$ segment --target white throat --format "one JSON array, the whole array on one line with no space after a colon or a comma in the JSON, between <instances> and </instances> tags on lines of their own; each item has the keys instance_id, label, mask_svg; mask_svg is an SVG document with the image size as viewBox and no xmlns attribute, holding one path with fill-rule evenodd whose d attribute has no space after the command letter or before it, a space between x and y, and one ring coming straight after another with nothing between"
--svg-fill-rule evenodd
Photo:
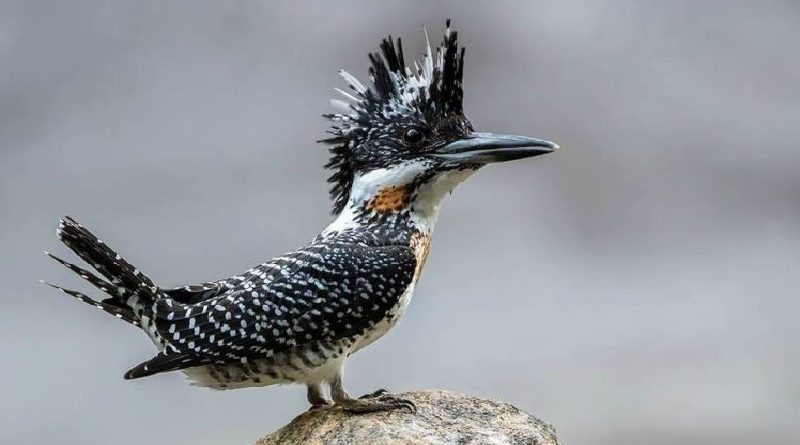
<instances>
[{"instance_id":1,"label":"white throat","mask_svg":"<svg viewBox=\"0 0 800 445\"><path fill-rule=\"evenodd\" d=\"M401 186L416 187L413 193L413 198L409 204L411 221L418 230L428 234L432 233L443 198L461 182L471 175L475 171L470 169L443 171L420 185L415 185L416 181L427 173L431 166L425 161L415 160L393 167L377 169L355 177L348 202L341 213L337 217L323 232L322 236L335 232L357 227L359 223L356 218L380 192L388 188Z\"/></svg>"}]
</instances>

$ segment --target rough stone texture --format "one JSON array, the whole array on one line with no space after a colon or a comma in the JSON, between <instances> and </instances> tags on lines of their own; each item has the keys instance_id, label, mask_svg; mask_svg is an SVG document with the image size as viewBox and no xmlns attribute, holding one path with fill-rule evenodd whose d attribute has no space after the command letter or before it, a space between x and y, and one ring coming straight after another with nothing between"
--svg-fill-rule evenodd
<instances>
[{"instance_id":1,"label":"rough stone texture","mask_svg":"<svg viewBox=\"0 0 800 445\"><path fill-rule=\"evenodd\" d=\"M517 444L554 445L558 444L555 432L551 425L507 403L483 399L442 391L415 391L401 395L414 401L418 410L417 414L398 411L364 414L351 414L336 408L307 412L297 417L284 427L257 441L255 445L309 444L313 445L392 444L412 445L433 444L440 445Z\"/></svg>"}]
</instances>

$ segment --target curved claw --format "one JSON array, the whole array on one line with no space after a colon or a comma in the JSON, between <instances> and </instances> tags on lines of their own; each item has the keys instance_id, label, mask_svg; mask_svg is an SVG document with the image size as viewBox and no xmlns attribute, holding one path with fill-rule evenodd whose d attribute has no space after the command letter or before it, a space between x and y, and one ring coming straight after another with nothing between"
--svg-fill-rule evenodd
<instances>
[{"instance_id":1,"label":"curved claw","mask_svg":"<svg viewBox=\"0 0 800 445\"><path fill-rule=\"evenodd\" d=\"M403 398L395 396L387 397L386 402L395 408L407 410L410 414L417 414L417 408L414 402L408 399Z\"/></svg>"},{"instance_id":2,"label":"curved claw","mask_svg":"<svg viewBox=\"0 0 800 445\"><path fill-rule=\"evenodd\" d=\"M366 399L378 397L391 393L386 389L384 388L381 388L371 393L366 394L359 397L359 399Z\"/></svg>"},{"instance_id":3,"label":"curved claw","mask_svg":"<svg viewBox=\"0 0 800 445\"><path fill-rule=\"evenodd\" d=\"M384 411L388 411L396 409L401 409L406 411L411 414L415 414L417 411L416 405L411 401L407 399L399 397L387 392L383 392L380 396L369 398L347 399L337 402L344 410L356 413L366 413Z\"/></svg>"},{"instance_id":4,"label":"curved claw","mask_svg":"<svg viewBox=\"0 0 800 445\"><path fill-rule=\"evenodd\" d=\"M371 413L399 409L403 409L410 413L416 413L416 405L411 401L390 393L385 389L380 389L371 393L358 398L353 398L343 389L340 375L330 382L331 395L335 403L344 410L353 413Z\"/></svg>"}]
</instances>

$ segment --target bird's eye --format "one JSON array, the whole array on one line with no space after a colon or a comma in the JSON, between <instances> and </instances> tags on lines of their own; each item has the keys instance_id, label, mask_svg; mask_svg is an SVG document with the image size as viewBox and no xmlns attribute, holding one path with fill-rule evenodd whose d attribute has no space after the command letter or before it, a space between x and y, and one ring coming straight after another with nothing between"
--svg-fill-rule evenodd
<instances>
[{"instance_id":1,"label":"bird's eye","mask_svg":"<svg viewBox=\"0 0 800 445\"><path fill-rule=\"evenodd\" d=\"M403 140L405 144L410 145L419 145L424 139L424 134L420 129L416 128L409 128L404 132L403 136Z\"/></svg>"}]
</instances>

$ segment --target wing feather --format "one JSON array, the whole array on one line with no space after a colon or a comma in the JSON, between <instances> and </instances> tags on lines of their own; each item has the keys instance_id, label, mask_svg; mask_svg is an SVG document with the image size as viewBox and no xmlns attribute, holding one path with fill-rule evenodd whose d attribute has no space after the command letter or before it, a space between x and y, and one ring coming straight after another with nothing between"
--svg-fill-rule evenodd
<instances>
[{"instance_id":1,"label":"wing feather","mask_svg":"<svg viewBox=\"0 0 800 445\"><path fill-rule=\"evenodd\" d=\"M246 279L222 293L192 304L159 302L156 311L156 326L159 332L176 351L219 362L246 360L250 357L261 357L309 343L359 335L388 316L412 281L417 261L410 247L401 245L379 247L350 244L312 245L259 266L245 274Z\"/></svg>"}]
</instances>

